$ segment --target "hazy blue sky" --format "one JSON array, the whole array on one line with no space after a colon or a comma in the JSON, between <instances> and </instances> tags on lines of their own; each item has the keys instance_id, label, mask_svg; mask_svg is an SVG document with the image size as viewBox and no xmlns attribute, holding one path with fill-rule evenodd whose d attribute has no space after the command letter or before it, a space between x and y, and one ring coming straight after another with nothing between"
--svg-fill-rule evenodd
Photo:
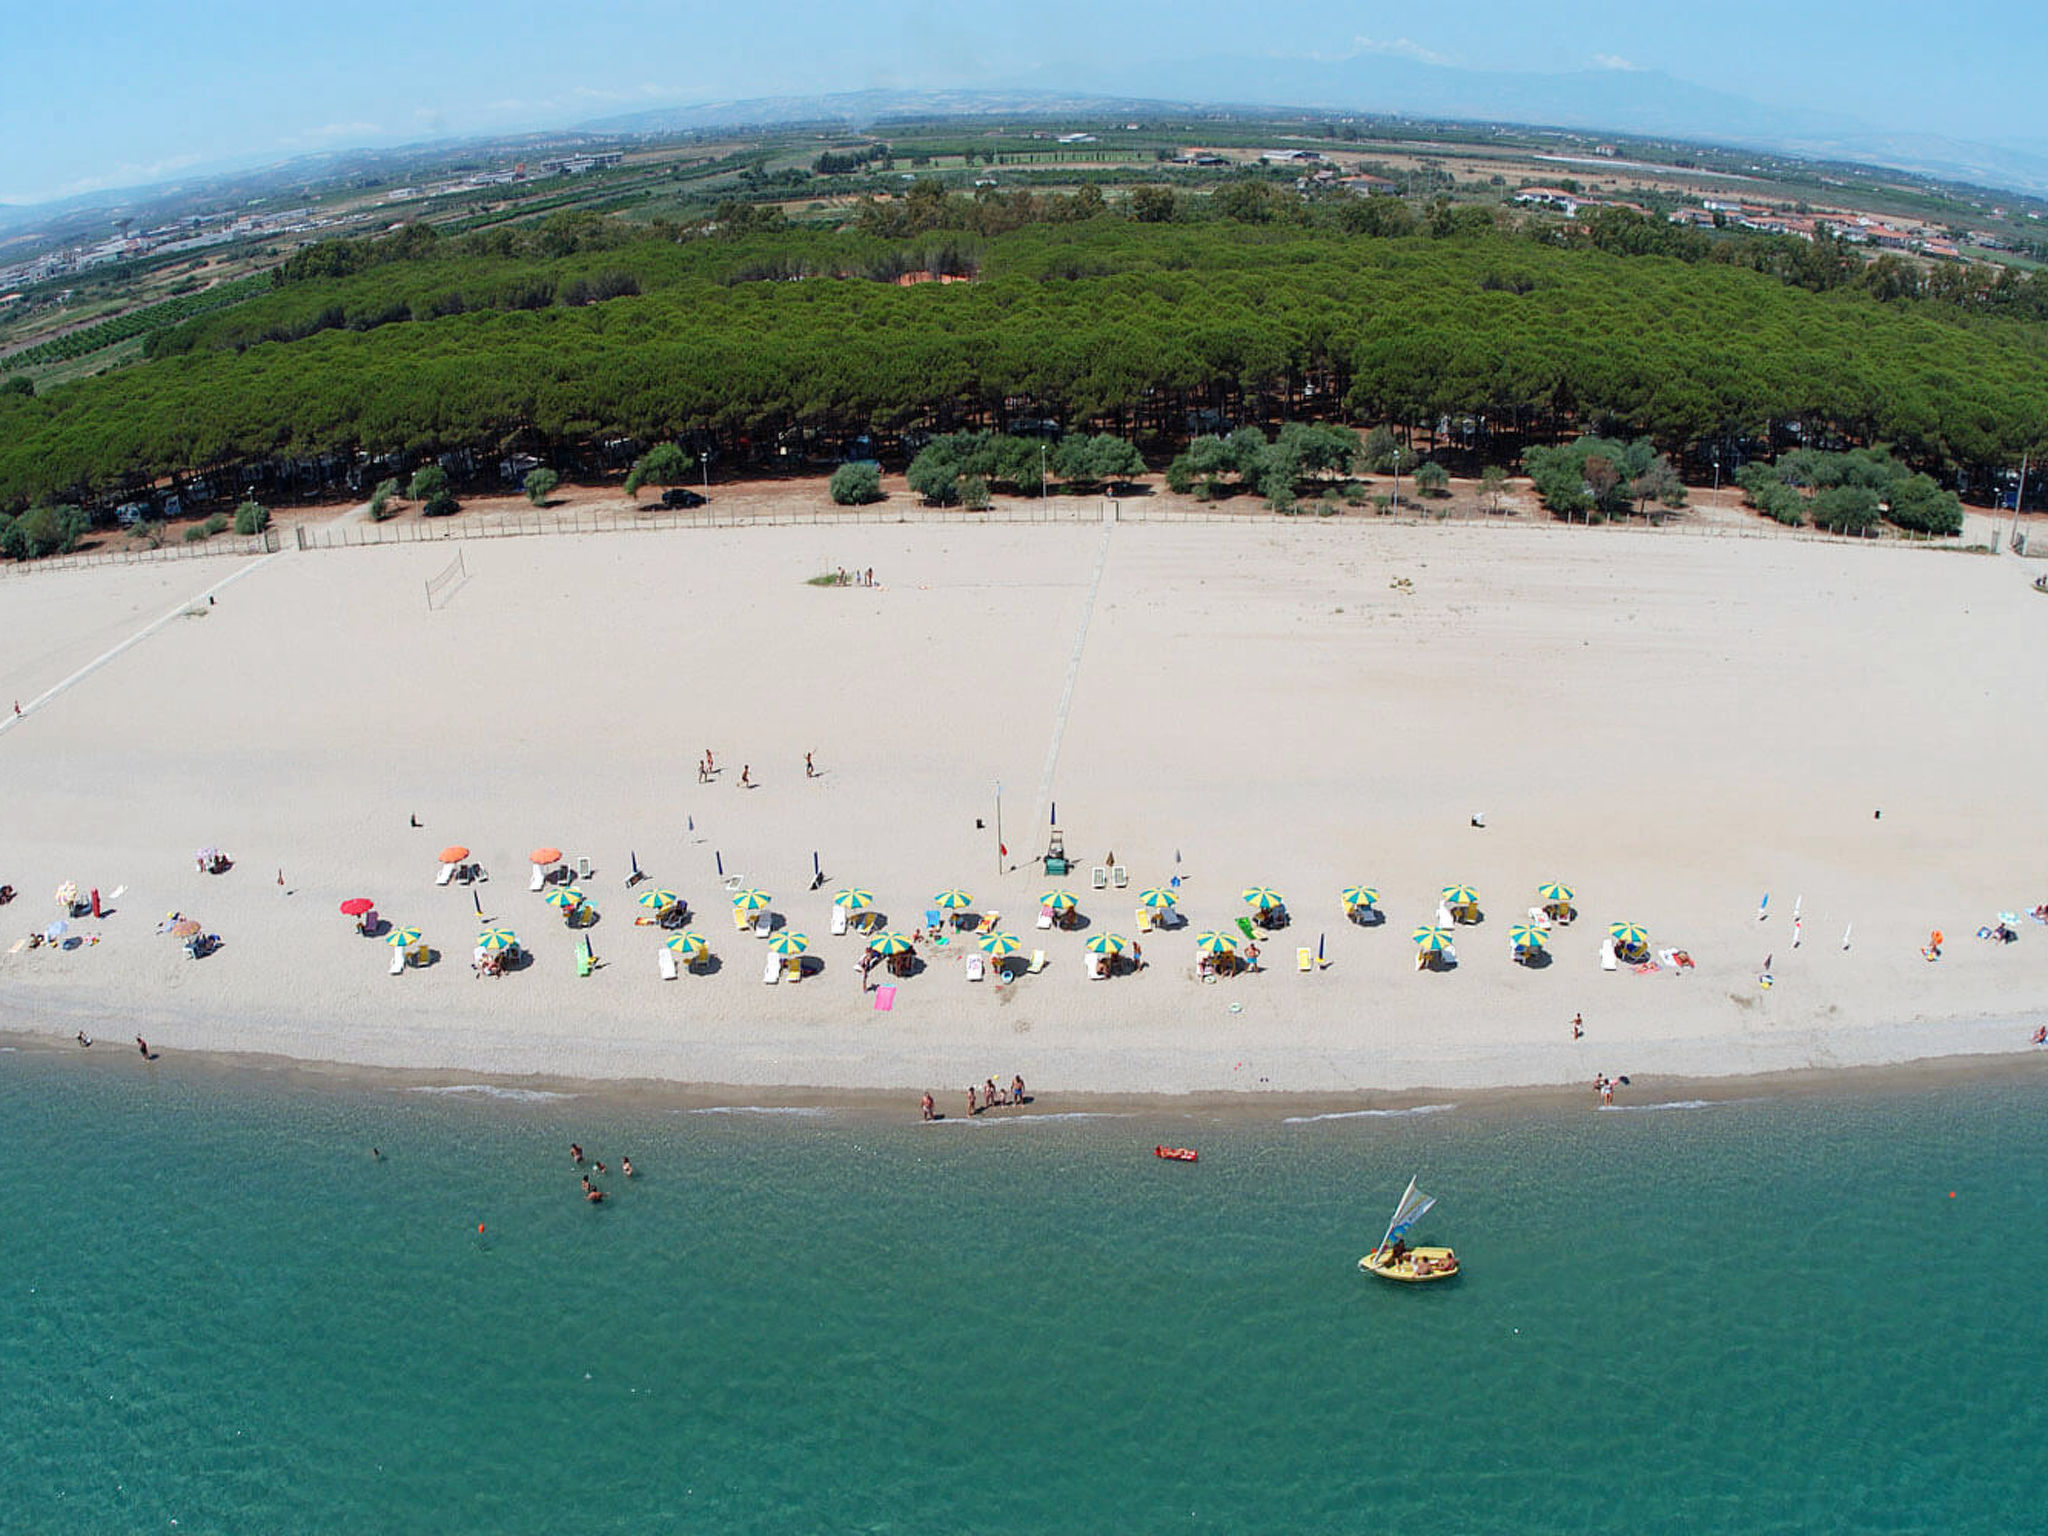
<instances>
[{"instance_id":1,"label":"hazy blue sky","mask_svg":"<svg viewBox=\"0 0 2048 1536\"><path fill-rule=\"evenodd\" d=\"M1429 62L1485 71L1555 72L1597 68L1655 71L1764 102L1844 115L1882 129L2048 146L2048 117L2020 67L2037 70L2048 53L2048 8L2033 0L1798 5L1775 0L1706 0L1682 7L1573 0L1467 0L1455 7L1206 0L1115 4L1097 0L1044 0L993 6L969 0L886 0L827 5L771 0L721 5L643 0L362 0L305 7L288 0L0 0L7 89L0 96L0 201L20 203L155 179L220 160L559 124L678 102L870 87L1057 87L1076 64L1109 65L1131 95L1146 94L1151 71L1172 60L1245 53L1302 59Z\"/></svg>"}]
</instances>

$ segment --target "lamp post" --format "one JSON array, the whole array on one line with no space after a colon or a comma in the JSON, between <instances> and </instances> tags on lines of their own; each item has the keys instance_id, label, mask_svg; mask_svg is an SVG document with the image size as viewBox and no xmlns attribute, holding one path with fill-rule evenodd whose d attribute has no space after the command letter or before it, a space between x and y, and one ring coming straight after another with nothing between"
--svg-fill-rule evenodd
<instances>
[{"instance_id":1,"label":"lamp post","mask_svg":"<svg viewBox=\"0 0 2048 1536\"><path fill-rule=\"evenodd\" d=\"M1041 496L1042 508L1049 501L1047 486L1047 454L1046 445L1042 440L1041 445Z\"/></svg>"},{"instance_id":2,"label":"lamp post","mask_svg":"<svg viewBox=\"0 0 2048 1536\"><path fill-rule=\"evenodd\" d=\"M2023 460L2014 496L2013 516L2008 538L2008 548L2017 550L2017 527L2023 500L2025 484L2029 467L2030 449L2023 451Z\"/></svg>"}]
</instances>

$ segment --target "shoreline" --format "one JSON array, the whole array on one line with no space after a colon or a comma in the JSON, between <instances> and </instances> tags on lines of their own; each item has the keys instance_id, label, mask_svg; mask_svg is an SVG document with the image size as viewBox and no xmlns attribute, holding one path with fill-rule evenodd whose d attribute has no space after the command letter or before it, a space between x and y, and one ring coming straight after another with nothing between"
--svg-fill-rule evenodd
<instances>
[{"instance_id":1,"label":"shoreline","mask_svg":"<svg viewBox=\"0 0 2048 1536\"><path fill-rule=\"evenodd\" d=\"M586 1100L591 1108L690 1113L827 1113L904 1123L918 1122L917 1089L728 1083L624 1077L602 1078L379 1066L251 1051L180 1050L152 1055L150 1069L194 1068L198 1075L221 1082L274 1085L315 1092L417 1092L451 1097L469 1092L486 1102L534 1108ZM1403 1117L1435 1113L1551 1113L1573 1108L1598 1111L1591 1085L1537 1084L1307 1092L1251 1088L1183 1093L1110 1093L1027 1084L1032 1106L1020 1113L1005 1108L975 1118L980 1125L1035 1118L1197 1118L1218 1122ZM1715 1075L1634 1074L1614 1110L1931 1090L1972 1083L2017 1082L2048 1086L2048 1049L1936 1056L1886 1063ZM0 1029L0 1051L46 1060L68 1058L84 1066L83 1048L56 1035ZM127 1041L95 1039L93 1048L125 1058ZM940 1095L941 1120L950 1123L966 1120Z\"/></svg>"}]
</instances>

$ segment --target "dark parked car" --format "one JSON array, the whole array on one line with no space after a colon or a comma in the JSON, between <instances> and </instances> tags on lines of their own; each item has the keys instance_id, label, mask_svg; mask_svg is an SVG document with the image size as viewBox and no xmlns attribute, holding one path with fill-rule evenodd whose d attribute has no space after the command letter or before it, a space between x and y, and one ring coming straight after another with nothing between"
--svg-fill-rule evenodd
<instances>
[{"instance_id":1,"label":"dark parked car","mask_svg":"<svg viewBox=\"0 0 2048 1536\"><path fill-rule=\"evenodd\" d=\"M661 504L666 507L697 508L707 504L707 498L699 492L685 488L671 488L664 491L661 498Z\"/></svg>"}]
</instances>

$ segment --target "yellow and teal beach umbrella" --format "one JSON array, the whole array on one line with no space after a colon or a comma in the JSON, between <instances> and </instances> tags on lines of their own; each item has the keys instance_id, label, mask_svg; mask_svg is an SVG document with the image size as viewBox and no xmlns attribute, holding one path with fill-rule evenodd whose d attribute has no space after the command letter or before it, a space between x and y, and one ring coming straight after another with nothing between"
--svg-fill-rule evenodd
<instances>
[{"instance_id":1,"label":"yellow and teal beach umbrella","mask_svg":"<svg viewBox=\"0 0 2048 1536\"><path fill-rule=\"evenodd\" d=\"M1511 927L1509 933L1511 944L1518 948L1533 949L1542 949L1547 943L1548 935L1542 928L1524 924Z\"/></svg>"},{"instance_id":2,"label":"yellow and teal beach umbrella","mask_svg":"<svg viewBox=\"0 0 2048 1536\"><path fill-rule=\"evenodd\" d=\"M1020 950L1022 941L1017 935L1007 932L995 932L979 939L979 946L982 951L996 958L1000 958L1016 954Z\"/></svg>"},{"instance_id":3,"label":"yellow and teal beach umbrella","mask_svg":"<svg viewBox=\"0 0 2048 1536\"><path fill-rule=\"evenodd\" d=\"M1206 954L1222 954L1235 953L1236 944L1233 938L1221 932L1210 930L1197 934L1194 942L1199 952Z\"/></svg>"},{"instance_id":4,"label":"yellow and teal beach umbrella","mask_svg":"<svg viewBox=\"0 0 2048 1536\"><path fill-rule=\"evenodd\" d=\"M407 927L394 930L387 938L389 946L409 949L419 943L422 937L421 929Z\"/></svg>"},{"instance_id":5,"label":"yellow and teal beach umbrella","mask_svg":"<svg viewBox=\"0 0 2048 1536\"><path fill-rule=\"evenodd\" d=\"M1071 910L1077 906L1077 899L1072 893L1065 890L1054 890L1040 894L1040 905L1056 912Z\"/></svg>"},{"instance_id":6,"label":"yellow and teal beach umbrella","mask_svg":"<svg viewBox=\"0 0 2048 1536\"><path fill-rule=\"evenodd\" d=\"M887 931L875 936L867 946L868 950L879 955L890 956L911 953L914 947L908 936L896 931Z\"/></svg>"},{"instance_id":7,"label":"yellow and teal beach umbrella","mask_svg":"<svg viewBox=\"0 0 2048 1536\"><path fill-rule=\"evenodd\" d=\"M755 913L767 910L771 905L773 898L768 892L755 888L744 888L733 895L733 906L742 912Z\"/></svg>"},{"instance_id":8,"label":"yellow and teal beach umbrella","mask_svg":"<svg viewBox=\"0 0 2048 1536\"><path fill-rule=\"evenodd\" d=\"M1440 952L1453 946L1455 937L1449 929L1433 925L1416 929L1411 936L1413 942L1421 949L1428 952Z\"/></svg>"},{"instance_id":9,"label":"yellow and teal beach umbrella","mask_svg":"<svg viewBox=\"0 0 2048 1536\"><path fill-rule=\"evenodd\" d=\"M874 900L873 891L857 887L847 887L836 892L833 898L833 905L853 911L864 910L872 906Z\"/></svg>"},{"instance_id":10,"label":"yellow and teal beach umbrella","mask_svg":"<svg viewBox=\"0 0 2048 1536\"><path fill-rule=\"evenodd\" d=\"M1541 901L1548 905L1568 905L1574 900L1574 891L1569 887L1557 882L1550 882L1539 886L1537 893Z\"/></svg>"},{"instance_id":11,"label":"yellow and teal beach umbrella","mask_svg":"<svg viewBox=\"0 0 2048 1536\"><path fill-rule=\"evenodd\" d=\"M1085 942L1084 947L1089 952L1099 954L1121 954L1126 946L1126 941L1122 936L1110 933L1103 933L1090 936Z\"/></svg>"},{"instance_id":12,"label":"yellow and teal beach umbrella","mask_svg":"<svg viewBox=\"0 0 2048 1536\"><path fill-rule=\"evenodd\" d=\"M665 940L665 947L673 951L695 955L708 951L708 943L704 936L694 931L686 931L674 935Z\"/></svg>"},{"instance_id":13,"label":"yellow and teal beach umbrella","mask_svg":"<svg viewBox=\"0 0 2048 1536\"><path fill-rule=\"evenodd\" d=\"M936 894L933 899L937 907L955 911L971 909L973 905L973 897L966 891L956 888L950 888Z\"/></svg>"},{"instance_id":14,"label":"yellow and teal beach umbrella","mask_svg":"<svg viewBox=\"0 0 2048 1536\"><path fill-rule=\"evenodd\" d=\"M1474 905L1479 901L1475 890L1467 885L1450 885L1442 888L1441 894L1444 902L1453 907L1462 907Z\"/></svg>"},{"instance_id":15,"label":"yellow and teal beach umbrella","mask_svg":"<svg viewBox=\"0 0 2048 1536\"><path fill-rule=\"evenodd\" d=\"M808 949L808 935L786 929L780 929L770 935L767 945L771 950L782 955L801 955Z\"/></svg>"},{"instance_id":16,"label":"yellow and teal beach umbrella","mask_svg":"<svg viewBox=\"0 0 2048 1536\"><path fill-rule=\"evenodd\" d=\"M544 902L551 906L566 910L577 908L584 904L587 898L581 891L573 887L553 888L544 894Z\"/></svg>"},{"instance_id":17,"label":"yellow and teal beach umbrella","mask_svg":"<svg viewBox=\"0 0 2048 1536\"><path fill-rule=\"evenodd\" d=\"M1149 888L1139 892L1138 901L1141 906L1157 911L1170 910L1176 903L1177 898L1169 889L1159 888Z\"/></svg>"},{"instance_id":18,"label":"yellow and teal beach umbrella","mask_svg":"<svg viewBox=\"0 0 2048 1536\"><path fill-rule=\"evenodd\" d=\"M641 893L636 899L644 907L659 910L675 905L678 900L677 893L659 888L653 888Z\"/></svg>"},{"instance_id":19,"label":"yellow and teal beach umbrella","mask_svg":"<svg viewBox=\"0 0 2048 1536\"><path fill-rule=\"evenodd\" d=\"M1284 897L1277 891L1265 886L1254 886L1243 890L1242 899L1262 911L1274 909L1284 905Z\"/></svg>"},{"instance_id":20,"label":"yellow and teal beach umbrella","mask_svg":"<svg viewBox=\"0 0 2048 1536\"><path fill-rule=\"evenodd\" d=\"M1641 926L1629 923L1615 923L1610 926L1609 934L1618 948L1629 950L1638 950L1646 947L1648 942L1648 932Z\"/></svg>"},{"instance_id":21,"label":"yellow and teal beach umbrella","mask_svg":"<svg viewBox=\"0 0 2048 1536\"><path fill-rule=\"evenodd\" d=\"M1347 887L1341 892L1341 899L1347 909L1363 908L1376 908L1379 900L1379 894L1376 889L1359 885Z\"/></svg>"},{"instance_id":22,"label":"yellow and teal beach umbrella","mask_svg":"<svg viewBox=\"0 0 2048 1536\"><path fill-rule=\"evenodd\" d=\"M514 932L506 928L494 928L482 932L478 939L478 947L490 952L501 952L516 948L518 941Z\"/></svg>"}]
</instances>

